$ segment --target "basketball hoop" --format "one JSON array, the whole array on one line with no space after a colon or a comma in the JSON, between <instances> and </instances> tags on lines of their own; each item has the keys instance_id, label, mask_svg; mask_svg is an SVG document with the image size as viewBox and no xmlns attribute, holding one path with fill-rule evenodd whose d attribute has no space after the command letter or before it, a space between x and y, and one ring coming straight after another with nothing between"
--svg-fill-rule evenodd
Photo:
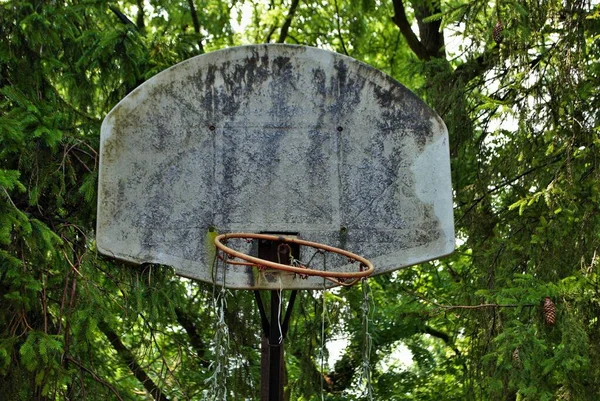
<instances>
[{"instance_id":1,"label":"basketball hoop","mask_svg":"<svg viewBox=\"0 0 600 401\"><path fill-rule=\"evenodd\" d=\"M227 264L250 266L262 269L268 268L295 273L301 276L319 276L331 281L339 285L350 286L354 284L361 279L367 277L373 273L374 267L370 261L360 256L345 250L322 244L299 239L298 238L266 234L244 233L231 233L218 235L214 240L215 246L229 257L223 259ZM310 247L318 250L318 252L332 252L348 258L351 263L355 262L359 262L358 271L328 271L315 269L308 264L304 264L300 261L292 257L292 264L288 265L254 257L230 248L225 245L228 239L265 240L282 242L282 245L293 244ZM242 260L237 261L229 258Z\"/></svg>"},{"instance_id":2,"label":"basketball hoop","mask_svg":"<svg viewBox=\"0 0 600 401\"><path fill-rule=\"evenodd\" d=\"M371 339L369 332L371 299L365 276L385 274L407 266L448 255L454 250L455 239L448 131L440 117L402 84L365 64L333 52L305 46L278 44L261 44L224 49L189 59L156 75L130 93L103 120L100 137L96 247L99 253L135 264L152 263L171 265L178 275L222 286L214 298L216 319L211 384L213 397L227 397L228 333L224 317L227 289L253 290L259 309L264 336L269 344L261 352L261 399L283 400L283 343L297 290L327 290L338 285L349 286L363 280L363 379L372 398L369 358ZM296 233L300 238L341 239L345 248L359 251L367 258L377 258L377 271L369 260L344 250L287 236L281 233ZM266 315L259 290L271 291L270 318ZM282 290L292 290L285 316L281 319ZM269 229L279 229L279 234L245 234ZM352 236L339 229L346 222L351 225ZM224 232L241 231L216 237L213 226ZM322 348L325 343L325 320L322 320ZM327 96L327 102L306 100ZM248 79L231 81L240 74Z\"/></svg>"}]
</instances>

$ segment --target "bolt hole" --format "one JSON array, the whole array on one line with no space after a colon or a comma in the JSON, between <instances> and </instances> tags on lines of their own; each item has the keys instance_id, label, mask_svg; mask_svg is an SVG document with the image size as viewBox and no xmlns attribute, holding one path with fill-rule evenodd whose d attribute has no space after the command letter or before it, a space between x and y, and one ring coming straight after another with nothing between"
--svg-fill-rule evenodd
<instances>
[{"instance_id":1,"label":"bolt hole","mask_svg":"<svg viewBox=\"0 0 600 401\"><path fill-rule=\"evenodd\" d=\"M217 128L213 125L210 125L209 128L209 130L213 131Z\"/></svg>"},{"instance_id":2,"label":"bolt hole","mask_svg":"<svg viewBox=\"0 0 600 401\"><path fill-rule=\"evenodd\" d=\"M338 126L337 129L338 132L342 132L343 131L343 127L342 126Z\"/></svg>"}]
</instances>

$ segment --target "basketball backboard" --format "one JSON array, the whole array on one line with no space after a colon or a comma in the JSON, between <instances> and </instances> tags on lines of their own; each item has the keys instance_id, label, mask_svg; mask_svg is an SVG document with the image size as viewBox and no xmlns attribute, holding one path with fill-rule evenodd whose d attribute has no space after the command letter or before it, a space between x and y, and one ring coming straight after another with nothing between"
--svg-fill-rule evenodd
<instances>
[{"instance_id":1,"label":"basketball backboard","mask_svg":"<svg viewBox=\"0 0 600 401\"><path fill-rule=\"evenodd\" d=\"M231 48L191 58L156 75L125 97L106 117L102 124L97 232L98 252L134 263L159 263L173 266L180 275L224 285L231 288L264 289L295 288L318 288L334 285L318 276L302 280L292 274L269 271L256 273L253 268L228 266L225 278L222 271L214 272L214 232L279 232L349 250L372 261L377 275L449 254L455 248L447 129L438 115L400 83L368 65L339 54L310 47L267 44ZM345 270L343 261L327 268ZM251 253L256 244L241 244Z\"/></svg>"}]
</instances>

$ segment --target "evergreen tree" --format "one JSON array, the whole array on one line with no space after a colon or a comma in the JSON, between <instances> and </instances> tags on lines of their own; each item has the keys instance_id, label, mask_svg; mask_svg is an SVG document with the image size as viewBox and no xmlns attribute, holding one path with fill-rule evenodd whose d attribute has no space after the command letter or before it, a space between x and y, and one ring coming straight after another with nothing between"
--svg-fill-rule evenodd
<instances>
[{"instance_id":1,"label":"evergreen tree","mask_svg":"<svg viewBox=\"0 0 600 401\"><path fill-rule=\"evenodd\" d=\"M583 0L516 1L373 1L178 1L12 1L0 3L0 393L6 400L198 400L211 393L211 363L218 357L211 346L215 333L212 287L177 277L168 266L130 267L96 255L94 239L99 131L104 115L130 91L161 70L190 57L227 46L248 43L281 42L325 47L367 62L404 83L435 108L449 126L458 249L452 256L370 280L372 349L370 354L375 400L595 400L600 390L600 301L597 250L600 243L600 179L598 170L600 59L600 7ZM286 399L367 399L360 378L365 343L361 315L364 295L359 287L322 293L302 292L287 343ZM232 292L224 318L230 329L230 359L226 361L229 399L258 399L260 376L260 323L251 293ZM343 336L349 341L335 367L322 371L321 343L323 313L327 338ZM406 367L388 356L402 346L411 351L414 360ZM231 26L234 10L245 29L237 33Z\"/></svg>"}]
</instances>

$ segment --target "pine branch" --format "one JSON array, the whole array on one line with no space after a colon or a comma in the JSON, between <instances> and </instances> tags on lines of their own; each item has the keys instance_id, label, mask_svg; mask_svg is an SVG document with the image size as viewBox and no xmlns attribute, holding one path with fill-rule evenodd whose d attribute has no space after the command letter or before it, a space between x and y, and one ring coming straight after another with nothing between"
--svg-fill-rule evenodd
<instances>
[{"instance_id":1,"label":"pine branch","mask_svg":"<svg viewBox=\"0 0 600 401\"><path fill-rule=\"evenodd\" d=\"M456 68L452 74L451 81L467 83L477 77L482 77L491 67L495 65L500 55L499 46L494 46L478 56L467 61ZM547 49L543 51L536 57L526 63L531 70L537 68L543 60L550 57L557 48L558 42L553 44ZM518 90L511 87L501 100L506 101L510 94L522 93L522 87ZM503 76L509 71L506 69ZM464 92L472 90L467 88ZM541 77L545 73L540 73Z\"/></svg>"},{"instance_id":2,"label":"pine branch","mask_svg":"<svg viewBox=\"0 0 600 401\"><path fill-rule=\"evenodd\" d=\"M163 364L163 368L166 369L169 375L173 381L177 384L178 388L184 389L184 387L173 372L168 363L165 357L161 346L157 340L155 334L156 330L152 327L143 314L144 313L137 313L142 319L150 334L154 346L158 351ZM184 390L182 391L182 395L187 401L191 401L191 400ZM161 332L165 335L167 333Z\"/></svg>"},{"instance_id":3,"label":"pine branch","mask_svg":"<svg viewBox=\"0 0 600 401\"><path fill-rule=\"evenodd\" d=\"M8 201L16 210L20 210L15 204L7 191L3 186L2 189Z\"/></svg>"},{"instance_id":4,"label":"pine branch","mask_svg":"<svg viewBox=\"0 0 600 401\"><path fill-rule=\"evenodd\" d=\"M473 309L496 308L510 308L529 307L533 307L537 305L533 304L491 304L469 305L443 305L435 304L445 310L460 309Z\"/></svg>"},{"instance_id":5,"label":"pine branch","mask_svg":"<svg viewBox=\"0 0 600 401\"><path fill-rule=\"evenodd\" d=\"M476 77L483 76L483 73L491 68L494 64L499 54L498 47L496 46L480 54L477 58L472 58L460 65L453 71L451 79L452 82L460 82L465 85Z\"/></svg>"},{"instance_id":6,"label":"pine branch","mask_svg":"<svg viewBox=\"0 0 600 401\"><path fill-rule=\"evenodd\" d=\"M469 213L482 201L488 196L501 189L512 184L522 178L540 169L542 169L561 160L563 153L561 153L551 159L546 163L533 167L514 177L509 179L506 179L495 187L491 188L483 195L477 198L472 201L468 209L464 212L462 216L455 221L458 223L464 219L468 213Z\"/></svg>"},{"instance_id":7,"label":"pine branch","mask_svg":"<svg viewBox=\"0 0 600 401\"><path fill-rule=\"evenodd\" d=\"M457 309L466 309L470 310L492 308L508 308L529 307L533 307L537 305L533 304L499 304L491 303L487 304L471 305L444 305L432 300L425 297L413 291L403 288L403 290L413 296L426 302L434 305L446 311Z\"/></svg>"},{"instance_id":8,"label":"pine branch","mask_svg":"<svg viewBox=\"0 0 600 401\"><path fill-rule=\"evenodd\" d=\"M95 381L108 388L115 396L119 401L125 401L118 392L112 385L101 378L95 373L91 370L83 365L82 363L71 357L67 356L66 359L77 366L82 370L88 373Z\"/></svg>"},{"instance_id":9,"label":"pine branch","mask_svg":"<svg viewBox=\"0 0 600 401\"><path fill-rule=\"evenodd\" d=\"M117 333L111 329L109 325L105 322L99 322L98 327L105 335L118 354L126 364L134 375L144 387L153 397L157 401L169 401L168 397L161 390L148 375L142 367L138 364L134 355L123 343Z\"/></svg>"},{"instance_id":10,"label":"pine branch","mask_svg":"<svg viewBox=\"0 0 600 401\"><path fill-rule=\"evenodd\" d=\"M206 350L206 346L198 332L197 328L190 316L184 312L181 308L175 308L176 317L178 322L184 329L189 337L191 346L193 347L197 355L201 366L207 368L210 364L205 358Z\"/></svg>"}]
</instances>

